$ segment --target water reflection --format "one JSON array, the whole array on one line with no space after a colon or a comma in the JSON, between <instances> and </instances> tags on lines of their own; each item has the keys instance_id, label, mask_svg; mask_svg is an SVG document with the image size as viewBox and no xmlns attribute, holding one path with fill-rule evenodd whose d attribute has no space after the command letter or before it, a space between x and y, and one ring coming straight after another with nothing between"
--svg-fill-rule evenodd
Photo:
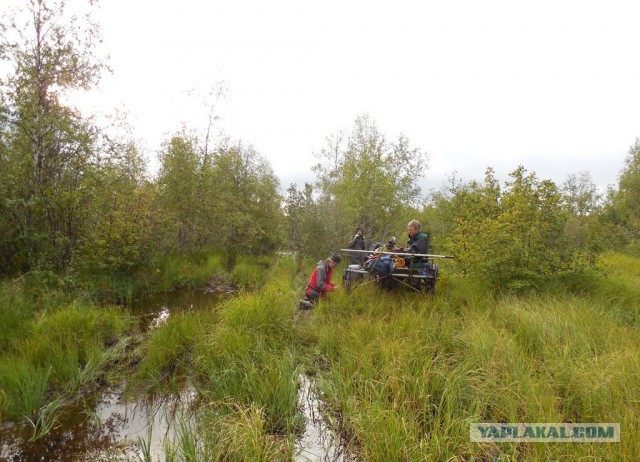
<instances>
[{"instance_id":1,"label":"water reflection","mask_svg":"<svg viewBox=\"0 0 640 462\"><path fill-rule=\"evenodd\" d=\"M0 460L10 462L54 461L59 462L107 460L117 457L121 460L137 460L142 453L138 443L141 439L149 448L153 460L163 460L165 456L165 444L173 442L182 423L189 423L193 420L192 407L196 394L192 389L187 389L180 394L142 401L125 401L121 392L115 391L103 394L96 394L69 407L59 420L59 425L44 438L30 443L31 431L23 426L7 425L0 432ZM84 409L94 409L94 413L87 413Z\"/></svg>"},{"instance_id":2,"label":"water reflection","mask_svg":"<svg viewBox=\"0 0 640 462\"><path fill-rule=\"evenodd\" d=\"M172 313L189 312L210 308L217 305L223 300L231 296L230 294L222 293L214 293L200 289L182 289L171 292L150 295L146 297L134 300L130 306L132 314L139 317L141 329L144 331L160 327L168 318Z\"/></svg>"},{"instance_id":3,"label":"water reflection","mask_svg":"<svg viewBox=\"0 0 640 462\"><path fill-rule=\"evenodd\" d=\"M117 390L99 390L80 397L70 404L65 406L58 418L56 426L44 437L34 442L29 442L34 430L27 424L6 422L0 426L0 462L62 462L128 460L139 460L140 448L138 442L140 438L151 448L152 460L164 460L164 444L174 438L181 422L191 421L190 409L195 397L195 391L188 389L179 395L169 395L143 401L126 401L121 392ZM142 330L156 329L163 325L173 313L211 308L230 295L194 289L184 289L168 293L158 294L133 302L130 308L133 314L139 317Z\"/></svg>"},{"instance_id":4,"label":"water reflection","mask_svg":"<svg viewBox=\"0 0 640 462\"><path fill-rule=\"evenodd\" d=\"M138 456L143 456L139 443L141 439L149 449L153 460L164 460L166 444L174 442L176 435L176 429L185 423L189 425L193 419L192 407L196 394L192 389L186 389L181 394L143 401L125 401L119 391L96 395L71 406L59 420L59 426L45 437L34 442L28 442L32 432L27 428L8 424L0 432L1 441L0 460L10 462L54 461L59 462L109 460L115 457L121 460L138 460ZM86 413L87 409L96 409L93 413Z\"/></svg>"},{"instance_id":5,"label":"water reflection","mask_svg":"<svg viewBox=\"0 0 640 462\"><path fill-rule=\"evenodd\" d=\"M296 443L295 462L343 462L354 460L352 456L344 447L340 439L327 424L320 412L321 401L316 392L315 387L310 378L303 374L300 377L299 404L305 417L305 432Z\"/></svg>"},{"instance_id":6,"label":"water reflection","mask_svg":"<svg viewBox=\"0 0 640 462\"><path fill-rule=\"evenodd\" d=\"M161 311L157 313L152 313L151 318L149 322L148 329L152 330L160 327L165 324L170 315L170 311L165 306Z\"/></svg>"}]
</instances>

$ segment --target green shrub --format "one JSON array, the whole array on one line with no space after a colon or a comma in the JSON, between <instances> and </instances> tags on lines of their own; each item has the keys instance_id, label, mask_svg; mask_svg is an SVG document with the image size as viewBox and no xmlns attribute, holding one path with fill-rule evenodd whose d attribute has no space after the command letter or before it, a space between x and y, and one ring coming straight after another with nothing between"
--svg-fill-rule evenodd
<instances>
[{"instance_id":1,"label":"green shrub","mask_svg":"<svg viewBox=\"0 0 640 462\"><path fill-rule=\"evenodd\" d=\"M565 234L568 216L564 208L562 194L556 185L548 180L538 180L534 173L529 173L521 166L510 174L512 180L501 186L489 168L483 183L475 182L454 187L450 197L440 196L438 202L450 222L454 224L452 247L458 264L463 272L480 276L490 285L517 291L543 288L551 275L579 272L594 265L593 250L588 247L580 247L578 241L571 239Z\"/></svg>"}]
</instances>

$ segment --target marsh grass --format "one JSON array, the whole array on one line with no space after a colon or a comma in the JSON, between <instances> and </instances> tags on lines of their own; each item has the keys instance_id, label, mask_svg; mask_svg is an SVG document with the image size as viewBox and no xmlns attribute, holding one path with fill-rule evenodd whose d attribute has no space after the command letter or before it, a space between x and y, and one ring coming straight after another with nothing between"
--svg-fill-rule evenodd
<instances>
[{"instance_id":1,"label":"marsh grass","mask_svg":"<svg viewBox=\"0 0 640 462\"><path fill-rule=\"evenodd\" d=\"M133 376L131 387L153 392L174 391L174 387L180 387L193 372L194 349L206 342L210 331L224 327L242 329L256 332L262 330L264 334L261 338L271 341L279 341L284 333L278 330L286 330L287 322L290 326L290 310L271 309L279 306L282 284L271 275L272 283L266 285L260 293L242 293L239 297L231 299L219 306L195 312L181 312L172 314L163 326L150 332L141 349L139 355L142 359ZM270 262L268 266L273 266L273 259L267 260L259 259L260 265L251 265L248 259L242 257L237 260L232 276L239 285L249 288L265 281L271 271L267 271L262 263ZM221 257L207 257L201 261L202 266L196 272L207 276L202 278L202 283L221 271ZM291 264L281 260L279 275L290 270L281 268ZM163 261L170 268L169 262L175 261L172 257L166 257ZM177 284L177 279L171 277L165 282L169 284ZM194 270L184 280L194 281ZM289 342L293 337L293 331L289 326ZM177 262L186 263L183 258ZM164 269L163 274L169 273Z\"/></svg>"},{"instance_id":2,"label":"marsh grass","mask_svg":"<svg viewBox=\"0 0 640 462\"><path fill-rule=\"evenodd\" d=\"M26 417L29 423L32 425L33 429L32 435L29 442L33 442L47 435L58 422L60 409L64 404L64 400L57 398L50 401L39 410L36 420L32 420L28 417Z\"/></svg>"},{"instance_id":3,"label":"marsh grass","mask_svg":"<svg viewBox=\"0 0 640 462\"><path fill-rule=\"evenodd\" d=\"M313 376L324 400L323 410L359 460L464 461L633 460L640 452L640 259L617 254L604 254L602 271L566 286L553 281L544 292L512 294L487 289L481 281L444 273L433 299L404 291L384 292L371 285L347 295L339 290L307 312L297 312L297 300L309 274L290 258L254 266L239 258L235 275L247 290L211 309L173 314L164 325L150 332L139 347L140 362L130 378L131 386L149 394L175 391L188 383L197 390L199 407L196 422L181 425L178 442L167 451L167 460L193 461L291 460L304 423L296 404L301 371ZM5 286L0 295L10 302L10 312L17 320L14 326L0 328L0 340L6 353L0 360L0 416L28 416L34 423L42 416L42 429L55 419L55 413L41 412L48 389L71 389L95 376L109 358L103 344L129 325L122 313L76 303L41 313L14 286ZM469 442L469 425L474 422L620 422L622 437L620 444L545 444L537 443L481 444ZM171 286L193 278L199 272L171 266L176 261L167 256L158 277ZM203 276L221 268L220 260L201 258Z\"/></svg>"},{"instance_id":4,"label":"marsh grass","mask_svg":"<svg viewBox=\"0 0 640 462\"><path fill-rule=\"evenodd\" d=\"M199 417L200 424L182 419L178 423L177 436L173 442L167 442L165 460L169 462L187 462L258 461L291 460L293 443L291 438L285 438L269 433L262 410L256 405L246 407L228 402L220 410L213 402L200 408ZM141 440L143 455L139 460L150 460L149 444Z\"/></svg>"},{"instance_id":5,"label":"marsh grass","mask_svg":"<svg viewBox=\"0 0 640 462\"><path fill-rule=\"evenodd\" d=\"M0 284L0 317L0 351L13 351L19 343L28 333L30 320L32 319L36 310L36 305L30 299L29 295L25 293L23 284L17 281L2 281Z\"/></svg>"},{"instance_id":6,"label":"marsh grass","mask_svg":"<svg viewBox=\"0 0 640 462\"><path fill-rule=\"evenodd\" d=\"M147 428L147 433L145 438L138 436L137 443L139 450L136 454L137 458L139 462L153 462L152 457L152 447L153 425L150 423Z\"/></svg>"},{"instance_id":7,"label":"marsh grass","mask_svg":"<svg viewBox=\"0 0 640 462\"><path fill-rule=\"evenodd\" d=\"M273 259L260 261L260 272L240 258L238 269L234 274L242 279L247 289L266 282L264 289L258 293L245 293L219 307L192 313L185 312L172 315L162 327L150 332L136 351L126 353L118 336L133 327L135 321L121 309L95 306L90 301L60 302L70 298L56 297L57 303L42 303L48 291L41 287L35 292L26 290L22 282L5 282L0 291L0 298L8 309L1 311L7 326L0 326L0 340L4 353L0 360L0 418L9 420L23 417L33 424L35 439L45 436L55 423L62 406L82 388L106 373L105 365L126 354L140 359L132 363L137 366L127 380L131 387L149 393L177 391L191 379L197 384L201 398L207 400L230 397L242 405L230 406L214 427L221 430L237 427L239 437L244 438L250 432L264 436L265 440L258 445L254 439L245 439L269 457L282 453L289 441L284 435L295 434L301 422L296 415L298 364L291 313L293 293L290 286L294 263L282 258L276 265ZM196 261L168 257L160 262L162 269L145 282L154 287L204 283L223 268L218 257L204 257ZM237 382L223 382L218 378L227 372L226 367L233 367ZM184 443L178 459L191 460L194 455ZM259 404L260 419L247 419L247 409L255 410ZM243 443L231 440L226 447L235 454ZM207 348L213 344L221 356L209 359ZM186 444L195 430L187 428L182 441ZM218 336L231 342L227 344L218 343Z\"/></svg>"},{"instance_id":8,"label":"marsh grass","mask_svg":"<svg viewBox=\"0 0 640 462\"><path fill-rule=\"evenodd\" d=\"M260 286L265 280L270 268L273 264L273 258L263 258L246 256L242 256L237 258L231 274L232 280L241 287L247 289L254 289Z\"/></svg>"},{"instance_id":9,"label":"marsh grass","mask_svg":"<svg viewBox=\"0 0 640 462\"><path fill-rule=\"evenodd\" d=\"M202 286L212 277L218 275L225 275L229 272L224 266L222 257L205 251L199 251L184 255L163 255L158 257L146 267L124 273L110 272L89 273L85 272L74 274L75 287L69 287L69 292L77 299L84 299L91 300L104 304L129 304L136 298L144 294L167 291L182 287L193 287Z\"/></svg>"},{"instance_id":10,"label":"marsh grass","mask_svg":"<svg viewBox=\"0 0 640 462\"><path fill-rule=\"evenodd\" d=\"M197 391L201 405L197 428L184 428L179 443L168 451L168 460L280 460L284 454L291 454L292 438L303 426L303 420L296 411L300 359L296 352L296 336L292 314L296 296L292 281L295 274L295 261L285 258L260 266L259 271L240 259L236 261L235 277L245 277L242 286L251 287L258 283L263 285L260 290L252 292L243 291L237 296L209 309L172 315L163 326L151 332L141 347L141 360L130 386L148 393L165 392L189 382Z\"/></svg>"},{"instance_id":11,"label":"marsh grass","mask_svg":"<svg viewBox=\"0 0 640 462\"><path fill-rule=\"evenodd\" d=\"M0 359L0 387L5 397L4 402L5 406L2 412L5 418L14 418L22 416L31 417L35 415L42 405L52 372L52 367L47 369L35 367L24 358L17 356L5 356Z\"/></svg>"},{"instance_id":12,"label":"marsh grass","mask_svg":"<svg viewBox=\"0 0 640 462\"><path fill-rule=\"evenodd\" d=\"M141 281L144 281L147 289L155 291L165 291L176 287L189 286L202 286L213 276L227 273L222 257L217 255L205 252L197 252L186 256L167 255L159 257L150 270L139 275Z\"/></svg>"},{"instance_id":13,"label":"marsh grass","mask_svg":"<svg viewBox=\"0 0 640 462\"><path fill-rule=\"evenodd\" d=\"M244 406L237 403L228 402L223 404L223 409L218 408L218 404L212 403L202 409L202 421L207 425L200 425L197 432L203 439L205 448L208 453L208 458L199 460L240 462L247 461L265 462L279 460L293 460L294 435L281 436L271 433L263 411L255 404Z\"/></svg>"},{"instance_id":14,"label":"marsh grass","mask_svg":"<svg viewBox=\"0 0 640 462\"><path fill-rule=\"evenodd\" d=\"M40 438L50 429L62 402L73 398L79 387L96 379L102 367L111 358L106 343L131 327L133 321L128 315L112 308L99 308L90 304L74 303L40 311L29 300L30 296L21 298L4 290L0 296L9 297L12 311L15 315L12 319L17 328L3 330L7 346L0 360L0 415L5 419L26 418L33 423L35 435ZM24 313L29 313L30 320L26 317Z\"/></svg>"},{"instance_id":15,"label":"marsh grass","mask_svg":"<svg viewBox=\"0 0 640 462\"><path fill-rule=\"evenodd\" d=\"M178 312L169 317L166 322L161 328L151 331L140 348L139 356L142 360L134 372L130 386L135 387L141 387L146 390L156 392L175 391L170 384L183 383L178 378L188 375L191 351L198 336L202 334L203 320L207 314Z\"/></svg>"},{"instance_id":16,"label":"marsh grass","mask_svg":"<svg viewBox=\"0 0 640 462\"><path fill-rule=\"evenodd\" d=\"M304 337L315 343L326 367L317 368L317 377L329 405L341 420L341 432L354 443L354 450L362 460L516 460L520 461L575 460L578 456L601 460L633 460L639 449L640 393L640 336L634 318L640 304L635 283L640 272L638 260L609 255L610 275L596 280L585 296L562 290L518 296L487 292L475 281L451 278L447 291L429 300L400 292L384 293L366 287L348 296L338 293L316 309ZM469 442L469 424L473 422L620 422L623 437L621 444L475 444Z\"/></svg>"}]
</instances>

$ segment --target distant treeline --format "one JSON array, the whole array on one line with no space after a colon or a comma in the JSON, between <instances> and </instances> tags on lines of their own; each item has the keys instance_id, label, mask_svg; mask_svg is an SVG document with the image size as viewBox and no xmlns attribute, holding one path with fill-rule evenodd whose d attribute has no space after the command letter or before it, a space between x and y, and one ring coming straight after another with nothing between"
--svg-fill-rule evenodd
<instances>
[{"instance_id":1,"label":"distant treeline","mask_svg":"<svg viewBox=\"0 0 640 462\"><path fill-rule=\"evenodd\" d=\"M55 1L31 3L27 22L6 21L0 53L14 68L0 85L0 275L15 275L39 269L67 275L98 273L130 275L150 265L157 256L211 250L232 259L241 254L261 254L282 247L316 259L344 246L357 225L363 227L367 239L383 240L403 231L408 219L419 218L432 236L433 250L456 254L459 271L481 275L496 284L517 287L537 285L549 274L573 274L591 266L600 251L609 248L640 252L640 140L632 146L616 187L600 197L588 173L571 174L563 185L557 185L518 166L507 183L500 185L489 168L484 180L464 183L453 178L449 187L425 197L417 185L426 172L428 157L402 136L390 141L367 115L357 118L351 131L333 134L319 153L315 185L290 186L284 194L268 161L243 143L224 140L214 143L183 128L167 139L159 152L160 168L157 178L149 178L135 142L106 135L106 128L59 101L65 91L95 86L106 66L94 54L99 34L96 25L67 15L61 3Z\"/></svg>"}]
</instances>

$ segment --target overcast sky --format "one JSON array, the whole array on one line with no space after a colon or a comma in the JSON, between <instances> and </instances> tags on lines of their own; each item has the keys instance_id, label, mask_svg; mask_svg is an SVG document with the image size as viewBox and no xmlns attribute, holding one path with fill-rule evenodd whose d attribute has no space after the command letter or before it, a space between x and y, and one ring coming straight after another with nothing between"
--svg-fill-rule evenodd
<instances>
[{"instance_id":1,"label":"overcast sky","mask_svg":"<svg viewBox=\"0 0 640 462\"><path fill-rule=\"evenodd\" d=\"M104 0L94 16L99 21L113 74L104 78L98 93L81 101L85 107L126 109L154 167L159 144L184 121L188 127L201 130L206 124L206 111L200 96L223 80L227 96L217 105L218 127L252 145L270 161L285 190L290 182L313 181L314 154L324 146L326 137L341 128L350 128L356 116L368 113L391 140L403 132L415 146L430 153L430 166L423 187L439 188L447 175L455 171L464 179L482 179L486 166L493 166L502 179L519 164L561 184L568 174L587 170L600 187L615 183L629 148L640 134L639 1L539 0L354 1L146 0Z\"/></svg>"}]
</instances>

